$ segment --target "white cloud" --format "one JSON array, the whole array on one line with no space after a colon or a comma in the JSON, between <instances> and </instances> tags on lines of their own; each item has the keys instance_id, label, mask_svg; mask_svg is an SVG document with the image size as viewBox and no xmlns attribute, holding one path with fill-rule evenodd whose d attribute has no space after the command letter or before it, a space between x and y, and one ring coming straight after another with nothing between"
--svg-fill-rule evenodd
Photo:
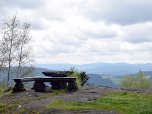
<instances>
[{"instance_id":1,"label":"white cloud","mask_svg":"<svg viewBox=\"0 0 152 114\"><path fill-rule=\"evenodd\" d=\"M151 33L152 27L152 22L147 22L145 23L140 23L126 26L122 28L124 32L124 35L122 36L123 40L133 43L148 42L152 42L152 31Z\"/></svg>"},{"instance_id":2,"label":"white cloud","mask_svg":"<svg viewBox=\"0 0 152 114\"><path fill-rule=\"evenodd\" d=\"M99 10L94 10L90 9L90 10L85 12L84 15L86 15L89 19L93 21L97 21L106 20L107 24L116 23L124 26L125 25L133 24L141 22L142 23L147 21L151 21L152 17L151 13L152 11L152 6L151 8L152 1L148 0L142 1L144 0L98 0L97 4L95 5L94 9L98 9Z\"/></svg>"},{"instance_id":3,"label":"white cloud","mask_svg":"<svg viewBox=\"0 0 152 114\"><path fill-rule=\"evenodd\" d=\"M28 1L22 1L14 0L10 2L6 1L0 1L1 10L0 17L8 16L12 16L18 10L18 16L21 22L25 22L26 21L31 23L31 34L33 37L32 43L34 48L34 52L37 63L72 63L79 64L97 62L119 62L138 63L152 62L151 58L152 48L151 44L152 40L152 18L151 13L152 9L150 5L152 1L148 0L142 1L144 0L126 0L128 1L122 0L108 0L110 1L104 0L63 0L48 0L44 1L40 0Z\"/></svg>"},{"instance_id":4,"label":"white cloud","mask_svg":"<svg viewBox=\"0 0 152 114\"><path fill-rule=\"evenodd\" d=\"M0 3L1 8L2 7L6 7L11 8L18 7L22 9L33 9L44 6L44 2L41 0L31 0L33 1L29 0L21 0L23 1L17 0L6 0L8 1L4 0L1 0Z\"/></svg>"}]
</instances>

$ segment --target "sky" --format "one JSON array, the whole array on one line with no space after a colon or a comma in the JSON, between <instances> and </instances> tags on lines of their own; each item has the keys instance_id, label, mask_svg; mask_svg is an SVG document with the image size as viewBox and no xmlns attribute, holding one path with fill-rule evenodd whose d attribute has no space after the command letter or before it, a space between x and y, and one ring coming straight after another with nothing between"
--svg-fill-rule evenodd
<instances>
[{"instance_id":1,"label":"sky","mask_svg":"<svg viewBox=\"0 0 152 114\"><path fill-rule=\"evenodd\" d=\"M85 64L101 62L110 63L114 63L123 62L131 64L138 63L152 63L152 0L0 0L0 20L6 16L13 17L18 11L17 15L21 23L28 22L31 24L31 29L30 34L32 38L31 44L33 45L33 53L37 64L63 63L78 64ZM2 20L0 23L0 29L3 25Z\"/></svg>"}]
</instances>

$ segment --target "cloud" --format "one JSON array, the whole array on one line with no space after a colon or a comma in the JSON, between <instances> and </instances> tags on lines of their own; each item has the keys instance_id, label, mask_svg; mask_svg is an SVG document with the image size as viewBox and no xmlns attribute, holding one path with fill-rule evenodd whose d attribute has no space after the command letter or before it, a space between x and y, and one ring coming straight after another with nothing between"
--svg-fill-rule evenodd
<instances>
[{"instance_id":1,"label":"cloud","mask_svg":"<svg viewBox=\"0 0 152 114\"><path fill-rule=\"evenodd\" d=\"M123 40L131 43L135 43L148 42L152 42L152 31L151 33L152 27L152 22L148 22L144 23L141 23L130 25L123 27L122 28L122 29L124 33L121 37L122 37Z\"/></svg>"},{"instance_id":2,"label":"cloud","mask_svg":"<svg viewBox=\"0 0 152 114\"><path fill-rule=\"evenodd\" d=\"M0 17L9 16L13 16L18 10L18 16L21 22L31 22L31 34L33 37L32 44L34 48L34 52L36 59L39 63L72 63L79 64L95 62L127 62L132 63L152 61L150 58L152 54L151 55L152 45L151 47L152 38L151 40L152 34L151 32L152 28L151 3L152 1L148 0L142 1L144 0L126 0L128 1L120 0L71 0L44 0L46 1L38 0L34 0L32 1L26 0L21 1L17 0L11 1L0 1L1 9Z\"/></svg>"},{"instance_id":3,"label":"cloud","mask_svg":"<svg viewBox=\"0 0 152 114\"><path fill-rule=\"evenodd\" d=\"M89 19L93 21L97 21L106 20L107 25L108 24L115 23L119 24L123 26L133 24L139 23L143 23L149 21L151 21L152 17L151 12L152 12L152 8L150 4L152 4L152 1L146 0L143 3L143 0L133 0L135 1L129 0L113 0L99 0L95 6L91 9L90 9L84 13Z\"/></svg>"},{"instance_id":4,"label":"cloud","mask_svg":"<svg viewBox=\"0 0 152 114\"><path fill-rule=\"evenodd\" d=\"M112 38L117 36L117 32L113 26L112 25L110 26L106 26L104 22L93 22L86 20L80 25L80 29L81 33L82 34L84 35L78 37L85 38L85 39L88 38Z\"/></svg>"},{"instance_id":5,"label":"cloud","mask_svg":"<svg viewBox=\"0 0 152 114\"><path fill-rule=\"evenodd\" d=\"M22 1L18 0L12 0L4 1L6 0L1 0L0 2L0 6L3 7L12 8L13 10L13 7L18 7L22 9L33 9L44 6L45 5L43 1L41 0L31 0L33 1L29 0L20 0Z\"/></svg>"}]
</instances>

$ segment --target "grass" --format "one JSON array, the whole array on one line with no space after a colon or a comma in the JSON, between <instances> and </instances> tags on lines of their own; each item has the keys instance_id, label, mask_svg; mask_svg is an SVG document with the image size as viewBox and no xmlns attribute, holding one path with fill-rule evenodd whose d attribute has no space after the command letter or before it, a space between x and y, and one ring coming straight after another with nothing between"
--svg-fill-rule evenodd
<instances>
[{"instance_id":1,"label":"grass","mask_svg":"<svg viewBox=\"0 0 152 114\"><path fill-rule=\"evenodd\" d=\"M0 97L4 95L7 94L11 94L11 92L6 92L4 93L0 93ZM1 99L2 98L0 98L0 99Z\"/></svg>"},{"instance_id":2,"label":"grass","mask_svg":"<svg viewBox=\"0 0 152 114\"><path fill-rule=\"evenodd\" d=\"M2 103L0 103L0 113L3 114L12 114L15 109L16 109L17 105L10 105L8 106Z\"/></svg>"},{"instance_id":3,"label":"grass","mask_svg":"<svg viewBox=\"0 0 152 114\"><path fill-rule=\"evenodd\" d=\"M109 93L105 93L105 97L99 98L98 100L94 101L89 101L84 103L76 102L64 102L61 99L52 101L47 105L46 109L53 108L59 108L71 110L83 110L87 109L98 110L117 110L119 113L124 114L152 114L152 95L148 94L138 94L134 92L107 92Z\"/></svg>"},{"instance_id":4,"label":"grass","mask_svg":"<svg viewBox=\"0 0 152 114\"><path fill-rule=\"evenodd\" d=\"M105 95L106 96L98 99L99 100L94 101L90 101L82 103L80 102L63 102L63 100L61 99L55 100L50 102L46 107L46 109L55 108L60 108L70 110L83 110L87 109L98 110L116 110L121 114L152 114L152 95L150 94L140 94L133 92L107 92L109 93L104 93ZM50 93L43 95L39 97L26 99L15 100L14 99L8 107L6 104L0 103L0 113L5 114L5 113L10 114L15 110L19 108L19 107L18 103L23 102L34 100L37 100L49 97L53 95L64 94L68 93L64 90L52 90L52 93Z\"/></svg>"},{"instance_id":5,"label":"grass","mask_svg":"<svg viewBox=\"0 0 152 114\"><path fill-rule=\"evenodd\" d=\"M66 90L52 90L52 92L38 97L26 99L14 100L13 99L11 103L13 104L17 104L21 102L25 102L33 100L38 100L42 99L55 95L62 94L66 94L67 93ZM14 94L13 92L12 94Z\"/></svg>"},{"instance_id":6,"label":"grass","mask_svg":"<svg viewBox=\"0 0 152 114\"><path fill-rule=\"evenodd\" d=\"M1 85L0 87L0 92L2 92L2 91L7 89L7 86L2 87Z\"/></svg>"},{"instance_id":7,"label":"grass","mask_svg":"<svg viewBox=\"0 0 152 114\"><path fill-rule=\"evenodd\" d=\"M0 103L0 114L12 114L14 110L19 109L20 109L20 105L18 105L18 103L23 102L25 102L33 100L37 100L42 99L55 95L62 94L66 94L67 93L66 90L52 90L51 93L46 94L39 97L26 99L14 100L13 99L9 106L5 105L7 104ZM8 92L7 95L9 93L10 94L14 94L16 93L12 93ZM4 95L3 93L2 95Z\"/></svg>"},{"instance_id":8,"label":"grass","mask_svg":"<svg viewBox=\"0 0 152 114\"><path fill-rule=\"evenodd\" d=\"M110 78L113 83L116 84L120 84L119 81L121 80L122 76L100 76L104 79Z\"/></svg>"}]
</instances>

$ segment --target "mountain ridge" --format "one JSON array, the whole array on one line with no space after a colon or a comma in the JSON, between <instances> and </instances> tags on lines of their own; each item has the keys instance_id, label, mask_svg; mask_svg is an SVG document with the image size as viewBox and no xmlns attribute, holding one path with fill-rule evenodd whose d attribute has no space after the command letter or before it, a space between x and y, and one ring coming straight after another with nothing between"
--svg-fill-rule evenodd
<instances>
[{"instance_id":1,"label":"mountain ridge","mask_svg":"<svg viewBox=\"0 0 152 114\"><path fill-rule=\"evenodd\" d=\"M79 71L84 71L88 73L103 74L107 74L116 76L120 75L124 76L125 75L137 73L139 70L146 71L152 71L152 63L140 64L136 64L120 63L108 63L98 62L98 63L82 64L83 65L71 64L58 64L60 63L56 64L38 64L34 66L38 67L54 70L70 70L71 67L76 67L74 68L78 70Z\"/></svg>"}]
</instances>

